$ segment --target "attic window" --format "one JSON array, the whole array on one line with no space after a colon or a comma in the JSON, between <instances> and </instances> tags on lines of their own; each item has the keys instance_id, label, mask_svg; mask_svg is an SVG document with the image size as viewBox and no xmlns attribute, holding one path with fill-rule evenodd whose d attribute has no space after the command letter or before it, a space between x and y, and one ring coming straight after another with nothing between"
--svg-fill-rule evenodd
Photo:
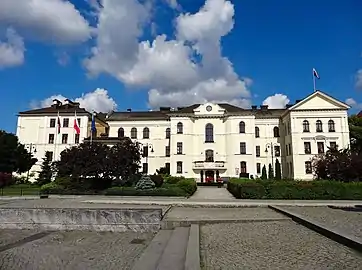
<instances>
[{"instance_id":1,"label":"attic window","mask_svg":"<svg viewBox=\"0 0 362 270\"><path fill-rule=\"evenodd\" d=\"M206 111L210 112L211 110L212 112L212 108L209 104L206 108Z\"/></svg>"}]
</instances>

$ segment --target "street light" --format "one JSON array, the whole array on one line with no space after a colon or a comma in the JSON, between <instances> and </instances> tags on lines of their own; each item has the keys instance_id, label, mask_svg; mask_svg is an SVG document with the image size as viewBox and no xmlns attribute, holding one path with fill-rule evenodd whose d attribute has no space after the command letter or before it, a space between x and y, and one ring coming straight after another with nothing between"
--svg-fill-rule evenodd
<instances>
[{"instance_id":1,"label":"street light","mask_svg":"<svg viewBox=\"0 0 362 270\"><path fill-rule=\"evenodd\" d=\"M35 145L34 146L31 142L30 144L25 147L28 149L28 150L30 154L31 155L33 154L31 153L36 153L37 151ZM26 179L28 182L29 177L29 173L31 168L29 168L28 172L27 170L27 175Z\"/></svg>"}]
</instances>

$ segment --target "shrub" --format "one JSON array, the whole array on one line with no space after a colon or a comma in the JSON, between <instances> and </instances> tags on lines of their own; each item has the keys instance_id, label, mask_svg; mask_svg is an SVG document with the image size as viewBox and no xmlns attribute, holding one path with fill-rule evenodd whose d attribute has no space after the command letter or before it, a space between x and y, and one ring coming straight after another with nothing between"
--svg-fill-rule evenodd
<instances>
[{"instance_id":1,"label":"shrub","mask_svg":"<svg viewBox=\"0 0 362 270\"><path fill-rule=\"evenodd\" d=\"M40 191L41 194L63 194L64 192L64 187L54 182L50 182L52 183L48 183L41 186Z\"/></svg>"},{"instance_id":2,"label":"shrub","mask_svg":"<svg viewBox=\"0 0 362 270\"><path fill-rule=\"evenodd\" d=\"M11 173L8 173L0 172L0 187L3 187L13 184L13 178Z\"/></svg>"},{"instance_id":3,"label":"shrub","mask_svg":"<svg viewBox=\"0 0 362 270\"><path fill-rule=\"evenodd\" d=\"M155 183L155 187L157 187L157 188L162 186L164 181L163 177L161 176L163 175L157 174L159 175L155 174L154 175L150 175L151 180Z\"/></svg>"},{"instance_id":4,"label":"shrub","mask_svg":"<svg viewBox=\"0 0 362 270\"><path fill-rule=\"evenodd\" d=\"M265 164L262 169L262 172L261 179L263 179L263 180L267 179L267 170Z\"/></svg>"},{"instance_id":5,"label":"shrub","mask_svg":"<svg viewBox=\"0 0 362 270\"><path fill-rule=\"evenodd\" d=\"M228 183L227 187L230 193L232 193L236 198L245 199L300 199L309 200L313 199L326 200L332 199L351 200L355 199L360 201L362 198L362 183L356 182L347 183L335 181L325 181L320 180L312 181L295 181L291 180L267 181L247 181L239 179L231 179Z\"/></svg>"},{"instance_id":6,"label":"shrub","mask_svg":"<svg viewBox=\"0 0 362 270\"><path fill-rule=\"evenodd\" d=\"M141 177L141 178L136 185L136 190L147 190L155 188L155 184L151 179L149 176L145 175Z\"/></svg>"},{"instance_id":7,"label":"shrub","mask_svg":"<svg viewBox=\"0 0 362 270\"><path fill-rule=\"evenodd\" d=\"M106 190L104 192L105 195L114 196L173 196L186 197L187 195L185 191L179 187L175 186L171 186L167 188L162 187L162 188L151 189L145 190L138 190L134 187L113 187Z\"/></svg>"},{"instance_id":8,"label":"shrub","mask_svg":"<svg viewBox=\"0 0 362 270\"><path fill-rule=\"evenodd\" d=\"M185 177L181 176L177 177L179 176L169 176L165 177L165 182L169 183L170 184L176 184L180 181L186 179Z\"/></svg>"},{"instance_id":9,"label":"shrub","mask_svg":"<svg viewBox=\"0 0 362 270\"><path fill-rule=\"evenodd\" d=\"M190 196L195 193L197 189L197 185L195 180L193 179L183 179L176 183L177 187L178 187L182 189L186 192L188 196Z\"/></svg>"}]
</instances>

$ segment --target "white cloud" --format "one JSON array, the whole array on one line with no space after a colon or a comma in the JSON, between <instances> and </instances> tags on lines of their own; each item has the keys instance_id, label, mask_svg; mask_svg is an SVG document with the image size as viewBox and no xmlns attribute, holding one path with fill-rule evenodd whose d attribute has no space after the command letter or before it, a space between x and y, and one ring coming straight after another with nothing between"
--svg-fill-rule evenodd
<instances>
[{"instance_id":1,"label":"white cloud","mask_svg":"<svg viewBox=\"0 0 362 270\"><path fill-rule=\"evenodd\" d=\"M3 68L7 68L21 65L24 61L24 52L25 50L23 40L12 28L8 28L6 32L6 35L7 41L3 42L0 41L0 69Z\"/></svg>"},{"instance_id":2,"label":"white cloud","mask_svg":"<svg viewBox=\"0 0 362 270\"><path fill-rule=\"evenodd\" d=\"M108 73L127 85L151 89L149 93L149 106L154 107L162 105L186 105L202 101L221 101L245 104L250 97L248 86L252 83L250 79L240 79L233 69L231 62L221 55L221 38L229 33L233 27L234 8L230 1L220 0L207 0L204 6L195 14L181 14L175 21L176 40L170 40L164 35L159 35L152 41L139 41L144 26L149 20L150 9L136 0L104 0L100 9L98 29L97 44L92 50L92 55L83 62L91 75L97 75L101 73ZM121 31L124 27L128 31Z\"/></svg>"},{"instance_id":3,"label":"white cloud","mask_svg":"<svg viewBox=\"0 0 362 270\"><path fill-rule=\"evenodd\" d=\"M70 1L58 0L0 0L0 23L14 27L23 37L60 44L66 44L83 42L89 39L91 35L91 29L88 22L80 13Z\"/></svg>"},{"instance_id":4,"label":"white cloud","mask_svg":"<svg viewBox=\"0 0 362 270\"><path fill-rule=\"evenodd\" d=\"M345 101L345 103L353 108L358 109L362 109L362 103L358 103L357 101L352 98L347 98Z\"/></svg>"},{"instance_id":5,"label":"white cloud","mask_svg":"<svg viewBox=\"0 0 362 270\"><path fill-rule=\"evenodd\" d=\"M267 97L263 102L263 105L269 105L267 106L271 109L278 109L285 108L285 107L290 101L288 97L286 95L277 93L272 96Z\"/></svg>"},{"instance_id":6,"label":"white cloud","mask_svg":"<svg viewBox=\"0 0 362 270\"><path fill-rule=\"evenodd\" d=\"M355 84L356 89L358 89L362 90L362 69L361 69L357 71L355 78L356 79Z\"/></svg>"},{"instance_id":7,"label":"white cloud","mask_svg":"<svg viewBox=\"0 0 362 270\"><path fill-rule=\"evenodd\" d=\"M176 9L180 8L179 4L178 4L177 0L164 0L171 8Z\"/></svg>"},{"instance_id":8,"label":"white cloud","mask_svg":"<svg viewBox=\"0 0 362 270\"><path fill-rule=\"evenodd\" d=\"M70 99L76 102L80 102L80 107L84 108L89 111L93 110L97 112L108 112L117 108L117 105L113 98L110 97L107 90L98 87L95 91L84 94L80 97L73 99L68 97ZM59 99L62 103L67 97L66 97L60 94L56 94L58 95L53 95L39 102L35 101L31 102L30 106L33 108L37 108L48 107L52 105L54 99Z\"/></svg>"}]
</instances>

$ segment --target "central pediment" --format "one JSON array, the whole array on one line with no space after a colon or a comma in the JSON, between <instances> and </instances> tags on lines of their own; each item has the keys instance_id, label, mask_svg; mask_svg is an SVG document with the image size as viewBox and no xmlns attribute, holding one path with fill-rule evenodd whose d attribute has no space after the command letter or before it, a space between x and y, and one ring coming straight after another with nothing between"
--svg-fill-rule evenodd
<instances>
[{"instance_id":1,"label":"central pediment","mask_svg":"<svg viewBox=\"0 0 362 270\"><path fill-rule=\"evenodd\" d=\"M221 107L217 104L211 103L207 103L199 105L197 108L196 108L193 110L194 114L199 116L203 115L207 116L218 115L224 115L226 111L225 109Z\"/></svg>"}]
</instances>

